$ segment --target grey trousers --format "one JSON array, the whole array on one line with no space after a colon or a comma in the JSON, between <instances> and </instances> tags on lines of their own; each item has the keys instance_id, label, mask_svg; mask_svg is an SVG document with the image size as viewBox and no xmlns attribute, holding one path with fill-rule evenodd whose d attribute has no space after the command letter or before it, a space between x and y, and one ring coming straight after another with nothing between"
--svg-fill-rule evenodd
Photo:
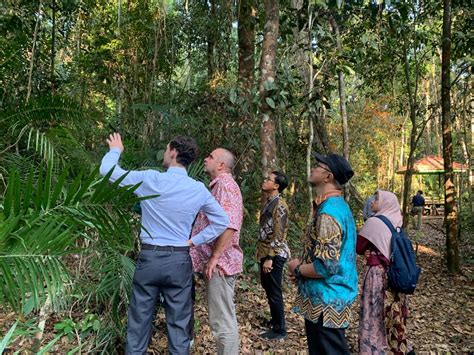
<instances>
[{"instance_id":1,"label":"grey trousers","mask_svg":"<svg viewBox=\"0 0 474 355\"><path fill-rule=\"evenodd\" d=\"M414 206L413 209L416 213L416 218L417 216L416 223L415 222L415 216L413 219L413 224L415 228L419 230L421 228L422 222L422 218L424 207L422 206Z\"/></svg>"},{"instance_id":2,"label":"grey trousers","mask_svg":"<svg viewBox=\"0 0 474 355\"><path fill-rule=\"evenodd\" d=\"M211 330L216 340L217 352L220 355L230 355L239 354L239 338L234 299L235 276L219 276L218 273L214 273L213 277L206 282L206 294L207 298L209 319Z\"/></svg>"},{"instance_id":3,"label":"grey trousers","mask_svg":"<svg viewBox=\"0 0 474 355\"><path fill-rule=\"evenodd\" d=\"M152 325L155 315L156 305L160 292L164 299L164 306L167 326L169 354L189 354L190 339L189 334L189 325L192 309L191 295L192 279L192 263L188 251L165 251L143 250L139 254L133 281L132 292L128 315L127 335L126 354L145 354L152 334Z\"/></svg>"}]
</instances>

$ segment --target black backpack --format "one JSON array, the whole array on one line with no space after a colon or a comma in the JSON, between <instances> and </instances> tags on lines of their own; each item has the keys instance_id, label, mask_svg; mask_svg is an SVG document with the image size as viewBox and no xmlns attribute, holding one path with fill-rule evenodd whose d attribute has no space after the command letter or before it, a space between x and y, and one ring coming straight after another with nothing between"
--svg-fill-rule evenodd
<instances>
[{"instance_id":1,"label":"black backpack","mask_svg":"<svg viewBox=\"0 0 474 355\"><path fill-rule=\"evenodd\" d=\"M385 216L379 215L376 217L383 221L390 230L392 234L391 242L390 263L388 270L388 283L392 290L400 293L409 294L413 294L415 290L421 270L416 264L416 259L412 244L402 228L395 229L390 221Z\"/></svg>"}]
</instances>

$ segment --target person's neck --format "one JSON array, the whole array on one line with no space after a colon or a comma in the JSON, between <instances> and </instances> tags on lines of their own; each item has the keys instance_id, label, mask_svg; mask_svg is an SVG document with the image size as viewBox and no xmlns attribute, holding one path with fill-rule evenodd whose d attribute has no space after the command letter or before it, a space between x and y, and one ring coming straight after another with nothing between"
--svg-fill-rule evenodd
<instances>
[{"instance_id":1,"label":"person's neck","mask_svg":"<svg viewBox=\"0 0 474 355\"><path fill-rule=\"evenodd\" d=\"M325 185L316 186L315 189L316 197L320 197L330 193L333 193L340 192L334 185L330 184L323 184Z\"/></svg>"},{"instance_id":2,"label":"person's neck","mask_svg":"<svg viewBox=\"0 0 474 355\"><path fill-rule=\"evenodd\" d=\"M221 175L227 174L230 172L226 170L221 170L213 174L208 174L211 180L213 180L217 178L217 177Z\"/></svg>"},{"instance_id":3,"label":"person's neck","mask_svg":"<svg viewBox=\"0 0 474 355\"><path fill-rule=\"evenodd\" d=\"M279 196L279 194L278 190L273 190L268 192L267 193L267 199L271 199L277 196L278 194Z\"/></svg>"},{"instance_id":4,"label":"person's neck","mask_svg":"<svg viewBox=\"0 0 474 355\"><path fill-rule=\"evenodd\" d=\"M181 164L180 164L177 162L171 162L168 167L168 169L173 167L178 168L182 168L186 170L187 170L185 166Z\"/></svg>"}]
</instances>

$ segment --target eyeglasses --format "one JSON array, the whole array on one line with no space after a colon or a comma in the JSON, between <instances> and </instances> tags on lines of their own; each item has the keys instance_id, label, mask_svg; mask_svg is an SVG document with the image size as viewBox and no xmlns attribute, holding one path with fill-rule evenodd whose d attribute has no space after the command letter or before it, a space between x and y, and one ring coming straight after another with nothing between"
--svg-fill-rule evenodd
<instances>
[{"instance_id":1,"label":"eyeglasses","mask_svg":"<svg viewBox=\"0 0 474 355\"><path fill-rule=\"evenodd\" d=\"M265 177L264 180L265 181L271 181L275 183L276 182L269 177Z\"/></svg>"},{"instance_id":2,"label":"eyeglasses","mask_svg":"<svg viewBox=\"0 0 474 355\"><path fill-rule=\"evenodd\" d=\"M321 163L317 162L316 163L315 167L318 168L318 167L330 173L332 173L332 171L328 168L325 167L319 164Z\"/></svg>"}]
</instances>

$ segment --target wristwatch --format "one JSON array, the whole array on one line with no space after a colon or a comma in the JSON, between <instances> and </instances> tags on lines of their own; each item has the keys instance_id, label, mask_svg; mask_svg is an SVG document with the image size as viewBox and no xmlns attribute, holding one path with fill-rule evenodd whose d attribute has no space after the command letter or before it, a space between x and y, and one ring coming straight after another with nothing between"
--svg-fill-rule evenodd
<instances>
[{"instance_id":1,"label":"wristwatch","mask_svg":"<svg viewBox=\"0 0 474 355\"><path fill-rule=\"evenodd\" d=\"M297 266L293 271L294 275L296 278L297 279L301 279L302 277L302 275L300 269L301 264Z\"/></svg>"}]
</instances>

